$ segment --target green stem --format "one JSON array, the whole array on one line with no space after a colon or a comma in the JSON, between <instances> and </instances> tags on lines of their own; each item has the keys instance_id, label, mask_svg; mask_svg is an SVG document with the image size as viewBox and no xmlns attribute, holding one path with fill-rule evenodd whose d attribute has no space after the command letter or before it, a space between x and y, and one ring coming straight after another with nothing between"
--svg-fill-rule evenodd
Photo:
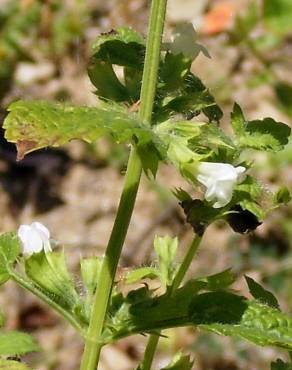
<instances>
[{"instance_id":1,"label":"green stem","mask_svg":"<svg viewBox=\"0 0 292 370\"><path fill-rule=\"evenodd\" d=\"M154 357L157 347L159 340L159 333L155 334L151 334L149 337L146 348L144 353L144 357L142 362L139 368L137 369L142 370L151 369L152 364L154 359Z\"/></svg>"},{"instance_id":2,"label":"green stem","mask_svg":"<svg viewBox=\"0 0 292 370\"><path fill-rule=\"evenodd\" d=\"M144 68L143 73L142 86L140 98L140 109L139 113L142 120L146 121L146 123L151 124L153 105L156 91L158 68L159 68L161 44L164 26L165 15L166 11L167 0L152 0L149 25L149 29L147 41Z\"/></svg>"},{"instance_id":3,"label":"green stem","mask_svg":"<svg viewBox=\"0 0 292 370\"><path fill-rule=\"evenodd\" d=\"M119 206L110 239L104 257L99 277L101 283L97 285L97 289L91 315L83 357L81 365L81 370L95 370L97 366L101 349L101 338L108 305L119 259L126 234L132 213L139 184L141 172L141 164L139 158L135 149L132 149L129 160L123 191L121 197Z\"/></svg>"},{"instance_id":4,"label":"green stem","mask_svg":"<svg viewBox=\"0 0 292 370\"><path fill-rule=\"evenodd\" d=\"M80 323L67 311L60 306L55 302L52 300L44 293L40 290L33 284L30 282L26 280L20 275L14 271L11 270L10 273L11 278L19 285L23 288L27 290L39 298L49 306L53 308L54 309L66 319L74 328L84 336L85 335L84 330L84 329Z\"/></svg>"},{"instance_id":5,"label":"green stem","mask_svg":"<svg viewBox=\"0 0 292 370\"><path fill-rule=\"evenodd\" d=\"M187 252L177 272L173 281L173 283L170 289L170 294L172 295L175 290L178 289L184 278L186 273L188 270L192 262L200 244L202 238L198 236L196 236L193 240L187 251Z\"/></svg>"},{"instance_id":6,"label":"green stem","mask_svg":"<svg viewBox=\"0 0 292 370\"><path fill-rule=\"evenodd\" d=\"M97 289L91 315L84 352L80 370L95 370L98 364L102 343L101 338L107 310L118 264L132 214L141 177L141 163L135 148L132 148L130 156L124 185L114 225L105 254L99 276L101 283L97 285ZM157 77L160 58L160 51L165 15L167 0L153 0L151 8L150 21L142 83L139 114L142 121L150 125L151 121L157 82Z\"/></svg>"},{"instance_id":7,"label":"green stem","mask_svg":"<svg viewBox=\"0 0 292 370\"><path fill-rule=\"evenodd\" d=\"M201 237L195 237L188 250L176 274L172 284L168 291L170 297L174 293L176 289L178 289L187 271L188 270L201 242ZM150 335L148 341L144 355L143 360L138 370L150 370L151 368L154 357L157 347L159 340L159 336L160 332Z\"/></svg>"}]
</instances>

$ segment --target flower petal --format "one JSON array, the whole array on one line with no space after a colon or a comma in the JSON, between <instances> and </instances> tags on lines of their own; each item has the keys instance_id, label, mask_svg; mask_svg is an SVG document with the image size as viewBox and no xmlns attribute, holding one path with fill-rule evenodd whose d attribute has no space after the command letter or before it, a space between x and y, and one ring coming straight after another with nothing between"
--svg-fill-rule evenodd
<instances>
[{"instance_id":1,"label":"flower petal","mask_svg":"<svg viewBox=\"0 0 292 370\"><path fill-rule=\"evenodd\" d=\"M31 225L31 227L35 228L38 231L42 232L46 237L48 240L50 237L50 233L48 229L43 224L39 222L33 222Z\"/></svg>"},{"instance_id":2,"label":"flower petal","mask_svg":"<svg viewBox=\"0 0 292 370\"><path fill-rule=\"evenodd\" d=\"M33 253L37 253L41 251L43 247L43 242L37 231L32 228L31 226L27 225L21 225L18 230L18 235L21 241L22 245L22 250L23 254L29 256L33 254Z\"/></svg>"}]
</instances>

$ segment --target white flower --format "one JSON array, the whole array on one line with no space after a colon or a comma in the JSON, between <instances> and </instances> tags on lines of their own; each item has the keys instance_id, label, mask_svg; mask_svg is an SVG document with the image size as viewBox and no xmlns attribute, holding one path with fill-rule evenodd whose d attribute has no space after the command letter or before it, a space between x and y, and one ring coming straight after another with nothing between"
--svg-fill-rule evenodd
<instances>
[{"instance_id":1,"label":"white flower","mask_svg":"<svg viewBox=\"0 0 292 370\"><path fill-rule=\"evenodd\" d=\"M242 166L235 167L230 164L225 163L221 163L201 162L198 167L198 171L197 180L206 187L205 198L208 201L216 201L213 205L214 208L220 208L225 206L231 201L233 192L235 185L240 183L244 180L246 168Z\"/></svg>"},{"instance_id":2,"label":"white flower","mask_svg":"<svg viewBox=\"0 0 292 370\"><path fill-rule=\"evenodd\" d=\"M18 230L18 236L21 241L22 245L22 253L26 256L30 256L34 253L38 253L43 250L47 253L52 251L50 243L50 233L48 229L42 224L38 222L34 222L30 225L21 225Z\"/></svg>"}]
</instances>

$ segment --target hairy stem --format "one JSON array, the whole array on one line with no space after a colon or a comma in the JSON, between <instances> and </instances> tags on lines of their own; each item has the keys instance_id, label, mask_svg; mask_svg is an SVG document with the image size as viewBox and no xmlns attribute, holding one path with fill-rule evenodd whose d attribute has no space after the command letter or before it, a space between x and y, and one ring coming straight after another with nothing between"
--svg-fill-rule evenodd
<instances>
[{"instance_id":1,"label":"hairy stem","mask_svg":"<svg viewBox=\"0 0 292 370\"><path fill-rule=\"evenodd\" d=\"M115 221L103 261L99 278L102 283L97 285L97 289L91 315L84 352L81 365L81 370L95 370L98 365L101 348L102 347L101 338L116 271L132 214L140 181L141 173L141 163L135 148L132 147L123 189ZM163 31L166 7L167 0L153 0L151 9L149 30L142 83L139 115L143 122L150 125L156 89L158 69L160 58L160 50Z\"/></svg>"},{"instance_id":2,"label":"hairy stem","mask_svg":"<svg viewBox=\"0 0 292 370\"><path fill-rule=\"evenodd\" d=\"M174 293L176 289L178 289L187 271L188 270L201 242L201 237L196 236L193 241L189 247L185 256L181 264L180 265L172 284L168 291L170 297ZM152 334L149 337L144 356L143 360L138 370L150 370L151 368L154 357L157 347L159 340L159 331L158 333Z\"/></svg>"}]
</instances>

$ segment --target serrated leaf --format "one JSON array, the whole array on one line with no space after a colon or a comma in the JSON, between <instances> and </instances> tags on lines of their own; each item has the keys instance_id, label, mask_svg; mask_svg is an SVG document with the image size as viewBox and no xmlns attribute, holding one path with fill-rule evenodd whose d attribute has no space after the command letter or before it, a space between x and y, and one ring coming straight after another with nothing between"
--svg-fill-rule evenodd
<instances>
[{"instance_id":1,"label":"serrated leaf","mask_svg":"<svg viewBox=\"0 0 292 370\"><path fill-rule=\"evenodd\" d=\"M150 140L153 135L150 129L145 126L140 122L135 114L131 114L125 109L120 106L114 105L105 105L101 108L89 107L75 107L62 104L39 101L18 101L9 106L10 112L4 122L5 136L8 141L16 143L18 148L18 156L20 160L24 155L35 150L49 146L58 146L63 145L74 139L79 139L89 142L93 142L105 135L110 135L118 142L131 141L134 137L137 142L141 144Z\"/></svg>"},{"instance_id":2,"label":"serrated leaf","mask_svg":"<svg viewBox=\"0 0 292 370\"><path fill-rule=\"evenodd\" d=\"M290 363L285 363L281 360L279 358L277 361L272 363L271 366L271 370L292 370L292 364Z\"/></svg>"},{"instance_id":3,"label":"serrated leaf","mask_svg":"<svg viewBox=\"0 0 292 370\"><path fill-rule=\"evenodd\" d=\"M0 370L30 370L25 364L17 361L9 360L0 359Z\"/></svg>"},{"instance_id":4,"label":"serrated leaf","mask_svg":"<svg viewBox=\"0 0 292 370\"><path fill-rule=\"evenodd\" d=\"M265 346L271 345L290 350L292 349L292 317L285 313L283 313L276 308L270 307L257 301L249 301L244 297L225 291L220 291L197 294L202 287L197 281L191 284L178 289L174 296L170 297L165 295L155 298L147 299L128 308L127 312L123 317L123 322L116 322L116 331L109 336L105 341L109 341L137 333L149 332L172 327L183 326L195 326L218 334L243 338L258 345Z\"/></svg>"},{"instance_id":5,"label":"serrated leaf","mask_svg":"<svg viewBox=\"0 0 292 370\"><path fill-rule=\"evenodd\" d=\"M238 137L240 145L248 147L259 150L264 150L276 152L284 148L284 147L288 142L291 131L289 126L281 122L277 122L271 118L266 118L262 120L256 120L247 122L245 129L245 134Z\"/></svg>"},{"instance_id":6,"label":"serrated leaf","mask_svg":"<svg viewBox=\"0 0 292 370\"><path fill-rule=\"evenodd\" d=\"M209 330L221 335L234 336L240 337L261 346L265 346L272 345L290 350L292 349L292 318L288 315L276 309L255 301L248 301L244 298L234 296L229 293L216 292L202 294L192 302L195 312L193 319L201 328ZM197 308L194 307L197 303Z\"/></svg>"},{"instance_id":7,"label":"serrated leaf","mask_svg":"<svg viewBox=\"0 0 292 370\"><path fill-rule=\"evenodd\" d=\"M205 277L197 279L197 281L203 282L206 283L205 289L213 291L227 288L235 282L235 276L231 269L229 268L219 273Z\"/></svg>"},{"instance_id":8,"label":"serrated leaf","mask_svg":"<svg viewBox=\"0 0 292 370\"><path fill-rule=\"evenodd\" d=\"M0 285L4 283L8 280L10 276L9 274L9 270L12 266L20 252L20 247L19 240L15 232L11 232L0 235Z\"/></svg>"},{"instance_id":9,"label":"serrated leaf","mask_svg":"<svg viewBox=\"0 0 292 370\"><path fill-rule=\"evenodd\" d=\"M178 238L172 238L168 236L162 237L156 236L154 240L154 248L158 258L159 267L161 280L165 287L170 286L173 280L175 272L175 261L178 244Z\"/></svg>"},{"instance_id":10,"label":"serrated leaf","mask_svg":"<svg viewBox=\"0 0 292 370\"><path fill-rule=\"evenodd\" d=\"M25 260L25 270L27 275L32 281L55 301L66 309L70 309L73 310L80 305L80 299L78 294L75 289L72 279L67 269L64 252L54 252L46 253L42 252L33 254L31 257Z\"/></svg>"},{"instance_id":11,"label":"serrated leaf","mask_svg":"<svg viewBox=\"0 0 292 370\"><path fill-rule=\"evenodd\" d=\"M0 356L17 356L26 354L32 352L39 351L40 348L35 339L30 335L25 333L14 331L4 333L0 333Z\"/></svg>"},{"instance_id":12,"label":"serrated leaf","mask_svg":"<svg viewBox=\"0 0 292 370\"><path fill-rule=\"evenodd\" d=\"M236 186L236 191L238 191L242 193L248 193L252 199L256 201L262 194L263 192L263 187L256 179L249 175L247 175L243 182L242 182Z\"/></svg>"},{"instance_id":13,"label":"serrated leaf","mask_svg":"<svg viewBox=\"0 0 292 370\"><path fill-rule=\"evenodd\" d=\"M182 355L184 354L180 352L176 354L173 359L169 365L161 369L162 370L192 370L194 363L190 356L186 355Z\"/></svg>"},{"instance_id":14,"label":"serrated leaf","mask_svg":"<svg viewBox=\"0 0 292 370\"><path fill-rule=\"evenodd\" d=\"M124 27L99 36L93 47L94 55L88 73L92 83L97 89L96 93L100 98L112 100L118 102L127 102L132 103L139 99L143 65L145 50L145 46L143 37L131 28ZM124 84L119 78L113 68L113 65L118 65L123 67L124 77Z\"/></svg>"},{"instance_id":15,"label":"serrated leaf","mask_svg":"<svg viewBox=\"0 0 292 370\"><path fill-rule=\"evenodd\" d=\"M120 82L115 73L111 64L101 61L96 60L89 68L88 71L88 75L93 85L97 88L96 93L100 98L105 99L112 100L118 102L123 102L129 100L129 95L127 90L125 86Z\"/></svg>"},{"instance_id":16,"label":"serrated leaf","mask_svg":"<svg viewBox=\"0 0 292 370\"><path fill-rule=\"evenodd\" d=\"M246 179L242 183L237 185L234 191L233 196L232 202L233 202L235 206L238 205L240 206L242 210L246 210L250 212L255 215L258 221L260 221L264 219L266 215L266 210L261 207L260 203L261 197L263 194L263 187L254 178L250 176L246 176Z\"/></svg>"},{"instance_id":17,"label":"serrated leaf","mask_svg":"<svg viewBox=\"0 0 292 370\"><path fill-rule=\"evenodd\" d=\"M279 304L277 299L274 295L274 294L264 288L254 280L251 278L247 276L245 276L246 281L248 285L251 295L256 299L272 307L279 309Z\"/></svg>"},{"instance_id":18,"label":"serrated leaf","mask_svg":"<svg viewBox=\"0 0 292 370\"><path fill-rule=\"evenodd\" d=\"M232 158L234 158L236 153L236 148L234 144L230 138L217 126L212 124L202 126L201 131L201 135L195 138L192 142L199 147L204 147L204 149L209 148L209 152L212 149L218 151L221 149L226 149L230 150L232 154Z\"/></svg>"},{"instance_id":19,"label":"serrated leaf","mask_svg":"<svg viewBox=\"0 0 292 370\"><path fill-rule=\"evenodd\" d=\"M115 54L118 52L114 50L115 48L111 45L117 45L117 42L120 42L123 47L127 44L136 44L145 46L145 39L137 32L133 29L129 27L121 27L116 30L113 30L107 33L101 34L93 44L92 49L95 55L97 53L103 54L109 56L110 52L113 50ZM134 60L130 61L131 65L135 65L135 57ZM111 64L120 64L114 62ZM119 65L125 65L124 63ZM108 48L110 44L110 48Z\"/></svg>"},{"instance_id":20,"label":"serrated leaf","mask_svg":"<svg viewBox=\"0 0 292 370\"><path fill-rule=\"evenodd\" d=\"M153 279L159 277L160 277L160 273L158 269L153 267L143 267L134 270L128 273L126 277L126 282L127 284L131 284L139 281L146 278Z\"/></svg>"},{"instance_id":21,"label":"serrated leaf","mask_svg":"<svg viewBox=\"0 0 292 370\"><path fill-rule=\"evenodd\" d=\"M169 92L174 91L181 87L181 81L185 79L191 67L191 62L190 58L186 57L183 55L175 55L171 53L166 53L164 63L162 63L160 70L160 76L161 80L158 83L159 89L164 90Z\"/></svg>"},{"instance_id":22,"label":"serrated leaf","mask_svg":"<svg viewBox=\"0 0 292 370\"><path fill-rule=\"evenodd\" d=\"M238 142L242 147L249 147L257 150L278 151L284 148L284 147L288 142L291 131L290 127L282 122L278 122L270 118L265 118L262 120L247 121L239 105L235 103L231 117L231 123Z\"/></svg>"},{"instance_id":23,"label":"serrated leaf","mask_svg":"<svg viewBox=\"0 0 292 370\"><path fill-rule=\"evenodd\" d=\"M202 112L207 116L210 121L219 121L223 114L220 108L216 103L214 98L206 87L198 77L191 73L189 59L181 53L177 55L167 53L164 60L162 60L160 68L159 79L155 103L154 116L154 121L161 122L170 118L170 116L180 114L183 118L188 120Z\"/></svg>"}]
</instances>

